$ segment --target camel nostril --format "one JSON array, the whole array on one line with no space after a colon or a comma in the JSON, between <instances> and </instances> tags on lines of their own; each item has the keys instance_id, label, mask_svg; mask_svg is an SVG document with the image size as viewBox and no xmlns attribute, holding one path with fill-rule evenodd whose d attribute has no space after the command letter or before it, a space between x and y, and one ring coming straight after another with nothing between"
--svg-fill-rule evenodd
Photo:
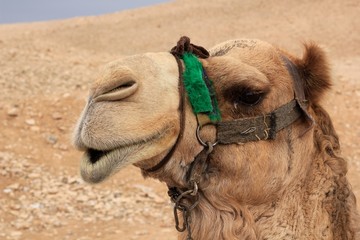
<instances>
[{"instance_id":1,"label":"camel nostril","mask_svg":"<svg viewBox=\"0 0 360 240\"><path fill-rule=\"evenodd\" d=\"M94 101L115 101L124 99L134 94L138 88L138 84L134 81L130 81L124 82L118 85L115 85L114 87L95 97Z\"/></svg>"},{"instance_id":2,"label":"camel nostril","mask_svg":"<svg viewBox=\"0 0 360 240\"><path fill-rule=\"evenodd\" d=\"M105 94L112 93L112 92L124 90L133 86L135 83L134 81L130 81L125 83L124 83L116 87L105 93Z\"/></svg>"}]
</instances>

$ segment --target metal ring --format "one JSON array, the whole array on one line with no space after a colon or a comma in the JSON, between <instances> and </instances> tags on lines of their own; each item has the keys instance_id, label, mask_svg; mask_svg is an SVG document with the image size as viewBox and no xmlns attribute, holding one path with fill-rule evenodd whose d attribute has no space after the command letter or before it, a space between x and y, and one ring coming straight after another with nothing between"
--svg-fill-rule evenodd
<instances>
[{"instance_id":1,"label":"metal ring","mask_svg":"<svg viewBox=\"0 0 360 240\"><path fill-rule=\"evenodd\" d=\"M218 141L217 141L213 143L209 142L205 142L201 139L200 135L200 131L201 127L202 126L198 125L196 131L196 136L201 145L203 145L205 147L209 147L209 145L213 147L217 145L218 143Z\"/></svg>"}]
</instances>

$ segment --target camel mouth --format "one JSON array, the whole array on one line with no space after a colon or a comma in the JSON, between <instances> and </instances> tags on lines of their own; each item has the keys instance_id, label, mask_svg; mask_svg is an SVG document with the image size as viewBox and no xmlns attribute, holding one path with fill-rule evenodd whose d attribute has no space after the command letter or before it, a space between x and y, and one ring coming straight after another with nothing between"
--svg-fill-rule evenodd
<instances>
[{"instance_id":1,"label":"camel mouth","mask_svg":"<svg viewBox=\"0 0 360 240\"><path fill-rule=\"evenodd\" d=\"M124 144L111 149L97 149L89 147L85 147L85 150L81 161L80 170L81 175L84 181L91 183L97 183L101 182L118 171L120 169L130 164L137 162L139 158L144 158L144 152L143 150L151 145L162 141L161 139L165 138L170 132L171 127L167 126L164 129L147 138L132 142L128 144Z\"/></svg>"},{"instance_id":2,"label":"camel mouth","mask_svg":"<svg viewBox=\"0 0 360 240\"><path fill-rule=\"evenodd\" d=\"M83 180L89 183L97 183L101 182L113 174L119 169L128 165L130 160L129 161L128 156L132 153L141 149L143 145L141 143L128 146L124 147L120 147L110 150L98 150L90 148L86 149L81 162L80 171Z\"/></svg>"}]
</instances>

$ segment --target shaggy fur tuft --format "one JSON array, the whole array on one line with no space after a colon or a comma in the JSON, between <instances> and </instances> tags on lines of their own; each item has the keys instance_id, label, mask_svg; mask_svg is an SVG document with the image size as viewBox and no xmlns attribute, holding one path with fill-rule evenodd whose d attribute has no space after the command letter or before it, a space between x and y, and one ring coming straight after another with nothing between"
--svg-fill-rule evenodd
<instances>
[{"instance_id":1,"label":"shaggy fur tuft","mask_svg":"<svg viewBox=\"0 0 360 240\"><path fill-rule=\"evenodd\" d=\"M306 98L312 102L317 103L319 102L325 92L332 87L330 74L330 70L326 56L325 52L319 46L314 43L309 43L304 45L305 51L302 59L295 60L295 63L298 69L300 75L304 81L304 87Z\"/></svg>"}]
</instances>

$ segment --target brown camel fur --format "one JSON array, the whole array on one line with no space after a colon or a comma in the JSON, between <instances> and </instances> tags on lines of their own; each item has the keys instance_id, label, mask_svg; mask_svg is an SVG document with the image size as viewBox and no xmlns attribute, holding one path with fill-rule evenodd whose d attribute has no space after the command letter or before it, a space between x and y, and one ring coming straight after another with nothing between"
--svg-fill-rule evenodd
<instances>
[{"instance_id":1,"label":"brown camel fur","mask_svg":"<svg viewBox=\"0 0 360 240\"><path fill-rule=\"evenodd\" d=\"M209 162L199 184L199 203L190 214L192 239L307 239L360 239L360 223L356 209L356 199L346 178L347 162L341 157L339 140L329 116L321 106L321 101L331 85L328 63L323 50L313 43L306 44L303 57L299 58L259 40L235 40L220 44L210 50L210 58L200 60L209 77L213 81L223 121L263 115L294 99L293 80L283 60L284 55L295 64L305 90L305 96L308 101L307 112L314 120L314 126L304 116L278 133L275 139L249 142L242 144L216 145L209 157ZM81 173L84 180L91 183L98 183L130 163L141 168L144 176L156 178L172 187L187 188L185 176L190 164L203 148L195 136L197 121L188 102L185 107L185 125L183 134L171 159L165 166L154 172L145 171L160 162L175 143L180 131L179 92L178 88L179 72L177 63L171 53L149 53L129 57L113 62L106 66L92 86L89 99L80 119L75 133L74 142L79 149L85 151L81 166ZM213 141L215 137L215 126L206 126L201 130L202 138ZM245 104L242 97L254 93L260 94L260 100L254 104ZM179 234L179 239L186 239L187 231Z\"/></svg>"}]
</instances>

